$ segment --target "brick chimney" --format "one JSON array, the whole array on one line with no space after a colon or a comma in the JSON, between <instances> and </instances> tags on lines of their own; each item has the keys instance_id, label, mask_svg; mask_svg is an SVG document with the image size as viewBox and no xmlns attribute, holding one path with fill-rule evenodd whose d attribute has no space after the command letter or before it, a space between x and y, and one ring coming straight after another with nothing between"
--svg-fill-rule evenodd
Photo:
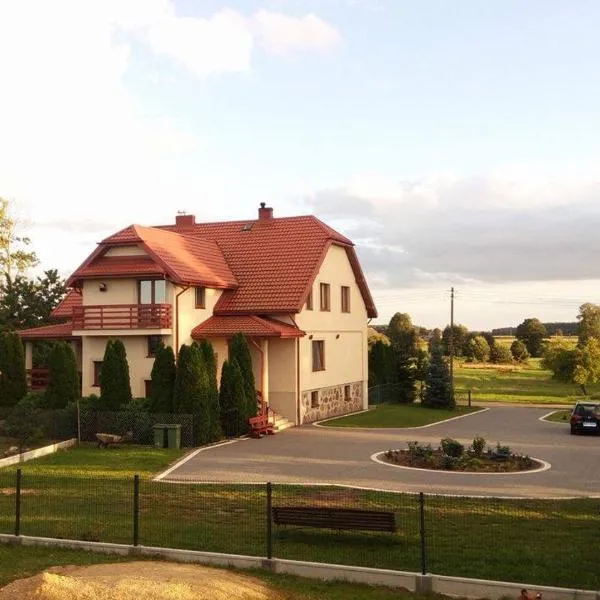
<instances>
[{"instance_id":1,"label":"brick chimney","mask_svg":"<svg viewBox=\"0 0 600 600\"><path fill-rule=\"evenodd\" d=\"M273 219L273 208L267 207L265 202L261 202L260 207L258 211L258 217L259 221L265 221Z\"/></svg>"},{"instance_id":2,"label":"brick chimney","mask_svg":"<svg viewBox=\"0 0 600 600\"><path fill-rule=\"evenodd\" d=\"M175 224L177 229L189 229L194 227L195 223L195 215L179 214L176 217L176 222Z\"/></svg>"}]
</instances>

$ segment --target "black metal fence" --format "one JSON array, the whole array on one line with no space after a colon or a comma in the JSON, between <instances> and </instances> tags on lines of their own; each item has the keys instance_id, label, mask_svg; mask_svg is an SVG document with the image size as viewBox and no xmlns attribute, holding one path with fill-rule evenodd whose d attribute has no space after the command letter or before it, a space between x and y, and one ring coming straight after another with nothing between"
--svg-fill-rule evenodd
<instances>
[{"instance_id":1,"label":"black metal fence","mask_svg":"<svg viewBox=\"0 0 600 600\"><path fill-rule=\"evenodd\" d=\"M0 469L0 533L174 548L331 563L558 586L600 590L600 570L596 567L600 552L600 499L550 500L454 497L437 495L395 493L344 487L225 483L177 484L140 478L124 478L110 471L102 475L56 476L36 471ZM273 517L273 509L283 507L334 510L346 509L392 513L397 531L389 532L278 524Z\"/></svg>"}]
</instances>

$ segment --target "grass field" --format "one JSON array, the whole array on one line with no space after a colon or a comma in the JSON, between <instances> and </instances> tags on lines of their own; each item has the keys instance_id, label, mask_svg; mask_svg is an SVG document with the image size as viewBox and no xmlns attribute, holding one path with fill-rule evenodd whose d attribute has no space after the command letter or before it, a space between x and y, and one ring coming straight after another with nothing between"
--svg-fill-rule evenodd
<instances>
[{"instance_id":1,"label":"grass field","mask_svg":"<svg viewBox=\"0 0 600 600\"><path fill-rule=\"evenodd\" d=\"M409 593L402 589L370 586L356 583L326 582L288 575L273 574L262 570L235 570L236 573L245 573L263 581L279 593L282 600L344 600L350 598L354 600L388 600L402 598L409 600L419 600L425 597ZM85 566L94 564L124 562L134 560L144 560L137 557L122 557L114 555L96 554L79 550L69 550L7 545L0 545L0 587L14 580L32 576L49 567L71 565Z\"/></svg>"},{"instance_id":2,"label":"grass field","mask_svg":"<svg viewBox=\"0 0 600 600\"><path fill-rule=\"evenodd\" d=\"M550 415L545 418L545 420L561 423L569 424L570 414L571 416L571 410L557 410Z\"/></svg>"},{"instance_id":3,"label":"grass field","mask_svg":"<svg viewBox=\"0 0 600 600\"><path fill-rule=\"evenodd\" d=\"M265 556L267 543L266 490L264 485L209 484L177 485L151 481L151 474L178 457L178 452L134 447L101 450L91 447L82 447L23 464L21 534L122 543L132 542L133 473L140 471L140 543L146 545ZM599 546L600 512L595 499L555 500L514 500L426 496L425 518L428 570L433 573L540 584L598 589L600 582L596 553L588 551ZM283 558L414 571L420 571L419 496L346 488L275 485L272 504L351 507L395 511L398 529L396 534L341 532L326 530L288 530L274 527L273 556ZM14 469L0 469L0 533L14 532Z\"/></svg>"},{"instance_id":4,"label":"grass field","mask_svg":"<svg viewBox=\"0 0 600 600\"><path fill-rule=\"evenodd\" d=\"M396 428L415 427L426 425L473 412L480 409L460 406L455 410L436 409L426 408L416 404L383 404L370 411L348 416L326 421L325 425L335 427Z\"/></svg>"},{"instance_id":5,"label":"grass field","mask_svg":"<svg viewBox=\"0 0 600 600\"><path fill-rule=\"evenodd\" d=\"M473 403L488 401L549 404L572 404L583 397L578 386L558 382L552 379L552 373L541 368L541 359L530 359L527 365L495 365L471 363L464 363L457 360L454 367L455 385L459 397L464 398L467 389L471 389ZM588 391L592 394L600 394L600 384L593 384L588 386Z\"/></svg>"}]
</instances>

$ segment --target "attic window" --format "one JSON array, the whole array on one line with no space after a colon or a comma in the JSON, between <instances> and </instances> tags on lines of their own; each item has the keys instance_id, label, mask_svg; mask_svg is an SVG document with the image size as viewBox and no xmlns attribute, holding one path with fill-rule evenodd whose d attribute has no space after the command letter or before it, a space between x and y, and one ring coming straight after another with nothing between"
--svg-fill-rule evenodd
<instances>
[{"instance_id":1,"label":"attic window","mask_svg":"<svg viewBox=\"0 0 600 600\"><path fill-rule=\"evenodd\" d=\"M252 229L253 223L248 223L244 225L241 230L242 231L244 232L249 231Z\"/></svg>"}]
</instances>

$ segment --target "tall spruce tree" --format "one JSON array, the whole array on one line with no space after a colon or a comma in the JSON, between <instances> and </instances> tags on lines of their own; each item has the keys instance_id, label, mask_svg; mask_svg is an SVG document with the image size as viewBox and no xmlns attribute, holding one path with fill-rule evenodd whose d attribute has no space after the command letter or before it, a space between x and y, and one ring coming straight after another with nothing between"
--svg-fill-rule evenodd
<instances>
[{"instance_id":1,"label":"tall spruce tree","mask_svg":"<svg viewBox=\"0 0 600 600\"><path fill-rule=\"evenodd\" d=\"M120 339L109 340L106 345L100 378L101 400L101 405L104 410L118 410L130 402L132 397L128 366L125 347Z\"/></svg>"},{"instance_id":2,"label":"tall spruce tree","mask_svg":"<svg viewBox=\"0 0 600 600\"><path fill-rule=\"evenodd\" d=\"M59 342L54 344L49 357L49 380L47 389L45 393L45 404L47 408L56 409L64 408L68 403L76 401L80 396L79 374L78 373L75 355L70 344L63 342Z\"/></svg>"},{"instance_id":3,"label":"tall spruce tree","mask_svg":"<svg viewBox=\"0 0 600 600\"><path fill-rule=\"evenodd\" d=\"M155 359L151 373L150 410L155 413L173 413L173 398L176 370L174 353L172 347L168 346L160 346Z\"/></svg>"},{"instance_id":4,"label":"tall spruce tree","mask_svg":"<svg viewBox=\"0 0 600 600\"><path fill-rule=\"evenodd\" d=\"M216 358L212 344L207 340L202 340L200 344L200 349L203 355L208 379L208 395L207 410L210 423L210 441L218 441L222 436L219 401L219 391L217 377L217 363Z\"/></svg>"},{"instance_id":5,"label":"tall spruce tree","mask_svg":"<svg viewBox=\"0 0 600 600\"><path fill-rule=\"evenodd\" d=\"M25 355L23 345L20 338L16 332L8 332L4 333L0 333L0 406L11 407L15 406L21 398L25 396L27 392L27 377L25 365Z\"/></svg>"},{"instance_id":6,"label":"tall spruce tree","mask_svg":"<svg viewBox=\"0 0 600 600\"><path fill-rule=\"evenodd\" d=\"M395 355L395 367L397 386L394 397L395 401L401 403L413 403L417 397L416 382L416 358L418 350L418 336L409 315L404 313L396 313L391 319L388 328L388 335L392 343L392 347Z\"/></svg>"},{"instance_id":7,"label":"tall spruce tree","mask_svg":"<svg viewBox=\"0 0 600 600\"><path fill-rule=\"evenodd\" d=\"M193 343L191 347L191 353L192 367L196 377L195 392L192 403L195 424L194 429L197 444L205 444L211 441L211 432L212 428L210 420L209 405L210 390L208 369L202 351L197 343Z\"/></svg>"},{"instance_id":8,"label":"tall spruce tree","mask_svg":"<svg viewBox=\"0 0 600 600\"><path fill-rule=\"evenodd\" d=\"M238 436L247 432L248 428L247 420L245 415L246 405L243 376L240 366L235 359L232 361L225 361L223 365L221 374L220 395L221 424L224 434L229 437Z\"/></svg>"},{"instance_id":9,"label":"tall spruce tree","mask_svg":"<svg viewBox=\"0 0 600 600\"><path fill-rule=\"evenodd\" d=\"M449 367L442 353L442 348L438 346L432 349L432 352L427 376L425 382L425 393L422 401L423 405L432 408L455 408L455 401L453 395Z\"/></svg>"},{"instance_id":10,"label":"tall spruce tree","mask_svg":"<svg viewBox=\"0 0 600 600\"><path fill-rule=\"evenodd\" d=\"M257 400L256 387L252 364L252 360L249 346L246 337L241 333L236 333L231 340L229 354L229 358L231 362L236 361L241 371L244 385L245 401L245 407L244 411L246 419L257 414Z\"/></svg>"},{"instance_id":11,"label":"tall spruce tree","mask_svg":"<svg viewBox=\"0 0 600 600\"><path fill-rule=\"evenodd\" d=\"M173 403L175 412L180 413L192 414L194 409L194 397L198 392L198 372L197 367L194 363L195 356L193 354L191 346L184 344L180 348L177 359L175 380L173 396Z\"/></svg>"}]
</instances>

